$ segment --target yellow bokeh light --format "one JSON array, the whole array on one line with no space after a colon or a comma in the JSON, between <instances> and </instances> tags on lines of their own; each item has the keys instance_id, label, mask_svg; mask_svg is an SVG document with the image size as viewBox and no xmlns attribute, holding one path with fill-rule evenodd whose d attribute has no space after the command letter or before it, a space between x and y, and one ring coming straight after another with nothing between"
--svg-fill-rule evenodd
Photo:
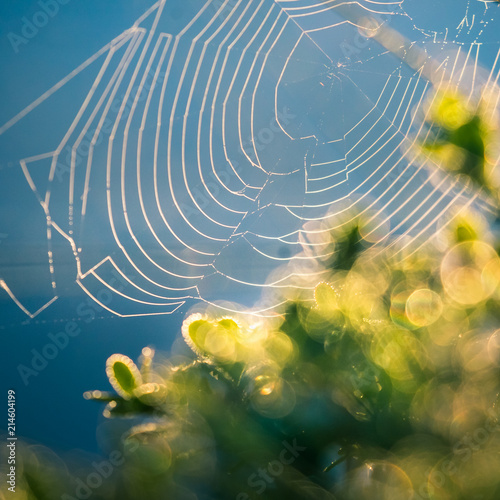
<instances>
[{"instance_id":1,"label":"yellow bokeh light","mask_svg":"<svg viewBox=\"0 0 500 500\"><path fill-rule=\"evenodd\" d=\"M429 325L438 320L441 315L443 308L442 300L437 293L429 289L419 289L412 293L406 301L405 311L408 318L414 325L421 327Z\"/></svg>"},{"instance_id":2,"label":"yellow bokeh light","mask_svg":"<svg viewBox=\"0 0 500 500\"><path fill-rule=\"evenodd\" d=\"M465 241L452 248L443 259L441 266L441 281L446 292L452 299L460 304L467 305L477 304L492 295L500 283L500 261L498 255L491 246L479 241Z\"/></svg>"}]
</instances>

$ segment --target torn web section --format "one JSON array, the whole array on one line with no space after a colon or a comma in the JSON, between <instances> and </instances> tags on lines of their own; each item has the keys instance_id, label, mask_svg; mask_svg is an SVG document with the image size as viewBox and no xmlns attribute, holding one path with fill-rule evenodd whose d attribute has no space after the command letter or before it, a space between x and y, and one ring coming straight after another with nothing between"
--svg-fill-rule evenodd
<instances>
[{"instance_id":1,"label":"torn web section","mask_svg":"<svg viewBox=\"0 0 500 500\"><path fill-rule=\"evenodd\" d=\"M295 117L285 128L286 133L305 148L304 162L305 172L305 190L302 204L299 199L287 205L291 207L325 207L334 200L345 195L347 184L345 153L343 141L343 93L342 84L332 67L332 60L310 37L302 34L295 46L280 77L277 92L278 108L288 103L290 114Z\"/></svg>"},{"instance_id":2,"label":"torn web section","mask_svg":"<svg viewBox=\"0 0 500 500\"><path fill-rule=\"evenodd\" d=\"M52 265L53 258L63 256L53 244L49 246L48 237L48 231L49 227L46 216L35 196L28 195L20 204L19 193L25 190L26 180L20 165L13 162L0 168L0 175L2 179L0 186L0 195L3 202L3 213L0 225L0 292L3 300L13 300L27 316L33 315L57 297L58 291L55 285L57 276Z\"/></svg>"},{"instance_id":3,"label":"torn web section","mask_svg":"<svg viewBox=\"0 0 500 500\"><path fill-rule=\"evenodd\" d=\"M432 2L431 0L413 1L406 0L402 6L402 8L414 27L415 33L412 39L419 41L430 39L437 41L442 40L453 43L477 43L481 44L490 43L498 44L498 32L497 25L499 16L498 3L494 0L446 0L439 2Z\"/></svg>"}]
</instances>

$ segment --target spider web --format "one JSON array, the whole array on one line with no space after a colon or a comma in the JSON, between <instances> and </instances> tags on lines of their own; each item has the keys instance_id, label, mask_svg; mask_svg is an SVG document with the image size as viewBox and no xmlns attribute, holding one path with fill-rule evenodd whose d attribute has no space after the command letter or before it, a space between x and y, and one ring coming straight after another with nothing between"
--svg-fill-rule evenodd
<instances>
[{"instance_id":1,"label":"spider web","mask_svg":"<svg viewBox=\"0 0 500 500\"><path fill-rule=\"evenodd\" d=\"M170 15L176 1L161 0L144 13L136 22L0 128L0 139L23 127L36 110L49 117L57 100L71 98L79 107L55 119L68 124L61 135L59 126L46 150L19 159L19 166L45 217L47 242L44 252L50 298L29 310L13 279L2 269L0 285L28 316L34 317L59 298L58 283L68 272L90 299L117 316L169 314L194 301L204 301L231 310L230 300L254 298L265 289L293 288L295 275L321 276L314 264L318 239L335 224L347 224L350 212L364 213L372 223L375 242L416 248L429 238L439 221L456 207L474 204L478 195L470 187L451 179L416 153L415 143L422 134L432 89L442 85L463 90L472 101L487 85L497 92L500 68L498 35L499 9L494 1L442 1L438 7L428 0L375 1L305 0L228 0L191 2L182 20ZM55 240L61 236L72 255L72 265L59 268ZM275 299L252 312L267 315L281 303L278 294Z\"/></svg>"}]
</instances>

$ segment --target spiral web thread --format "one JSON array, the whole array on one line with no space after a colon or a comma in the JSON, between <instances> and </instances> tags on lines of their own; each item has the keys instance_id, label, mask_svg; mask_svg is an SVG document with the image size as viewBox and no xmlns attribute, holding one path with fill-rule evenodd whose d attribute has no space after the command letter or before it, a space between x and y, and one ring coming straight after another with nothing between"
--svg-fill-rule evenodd
<instances>
[{"instance_id":1,"label":"spiral web thread","mask_svg":"<svg viewBox=\"0 0 500 500\"><path fill-rule=\"evenodd\" d=\"M20 166L47 219L48 264L54 296L36 312L28 310L3 279L0 284L26 314L33 318L58 298L53 239L58 232L73 251L77 283L98 305L119 316L170 314L194 299L212 303L270 289L293 287L296 275L322 275L311 263L328 230L349 222L352 213L365 214L375 243L387 243L400 252L423 244L441 219L455 208L474 205L478 196L468 185L452 179L417 153L434 88L463 89L472 101L487 87L499 102L499 42L489 41L500 18L494 1L450 2L465 13L459 26L444 26L438 31L421 26L411 15L417 0L392 1L232 0L203 2L182 27L171 19L169 0L154 4L131 28L122 33L3 126L0 136L88 70L97 74L91 86L81 93L81 106L55 150L19 160ZM253 314L270 314L281 304L277 301L253 310ZM103 288L114 297L111 305L100 300ZM233 309L227 301L219 307Z\"/></svg>"}]
</instances>

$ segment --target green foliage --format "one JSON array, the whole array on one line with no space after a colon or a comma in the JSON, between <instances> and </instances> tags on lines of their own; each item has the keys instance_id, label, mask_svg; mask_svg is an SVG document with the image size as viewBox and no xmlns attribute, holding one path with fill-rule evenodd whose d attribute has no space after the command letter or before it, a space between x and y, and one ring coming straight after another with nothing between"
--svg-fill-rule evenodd
<instances>
[{"instance_id":1,"label":"green foliage","mask_svg":"<svg viewBox=\"0 0 500 500\"><path fill-rule=\"evenodd\" d=\"M356 245L355 257L346 259L343 244L361 237L358 223L347 229L344 239L337 228L331 235L343 265L327 266L323 281L317 284L311 297L305 290L274 319L249 316L227 317L193 314L185 320L182 332L192 354L154 363L151 348L143 359L162 397L144 401L144 383L118 384L129 399L114 398L123 414L142 415L150 421L134 426L126 436L126 443L133 439L140 443L141 458L129 464L136 483L160 481L163 492L178 488L204 498L298 498L405 498L468 499L479 493L486 499L496 499L500 491L498 476L500 368L500 259L494 248L496 237L481 215L466 210L445 225L436 246L431 245L402 260L363 241ZM278 462L285 444L294 442L300 450L289 463ZM267 482L257 474L271 463L280 471ZM130 360L124 363L134 373L142 372ZM116 370L109 380L115 386Z\"/></svg>"},{"instance_id":2,"label":"green foliage","mask_svg":"<svg viewBox=\"0 0 500 500\"><path fill-rule=\"evenodd\" d=\"M430 244L404 256L404 248L375 246L367 216L352 214L331 230L317 259L323 265L321 282L299 281L297 294L272 318L245 314L220 317L213 313L188 315L181 328L187 351L156 356L153 348L145 347L137 365L129 358L116 353L106 362L106 372L114 392L89 391L84 396L105 405L104 416L135 418L114 445L122 450L126 461L113 479L113 491L98 498L200 500L251 499L312 499L493 500L500 499L500 277L499 238L495 224L474 210L461 208L446 221ZM431 107L428 140L420 146L446 168L479 185L496 204L498 198L488 158L494 128L481 105L474 109L458 94L438 93ZM30 477L26 476L30 489L39 488Z\"/></svg>"},{"instance_id":3,"label":"green foliage","mask_svg":"<svg viewBox=\"0 0 500 500\"><path fill-rule=\"evenodd\" d=\"M475 187L483 190L490 196L496 198L498 193L498 183L496 179L495 164L492 160L493 156L490 152L496 148L498 143L498 125L495 120L495 116L492 110L496 105L491 101L492 97L486 93L476 103L457 92L446 90L437 92L430 106L422 148L436 163L445 169L456 174L461 174L471 181Z\"/></svg>"},{"instance_id":4,"label":"green foliage","mask_svg":"<svg viewBox=\"0 0 500 500\"><path fill-rule=\"evenodd\" d=\"M134 389L136 389L139 384L137 377L133 374L131 369L129 365L121 361L114 361L111 365L110 370L112 375L110 378L110 380L117 391L132 397Z\"/></svg>"}]
</instances>

